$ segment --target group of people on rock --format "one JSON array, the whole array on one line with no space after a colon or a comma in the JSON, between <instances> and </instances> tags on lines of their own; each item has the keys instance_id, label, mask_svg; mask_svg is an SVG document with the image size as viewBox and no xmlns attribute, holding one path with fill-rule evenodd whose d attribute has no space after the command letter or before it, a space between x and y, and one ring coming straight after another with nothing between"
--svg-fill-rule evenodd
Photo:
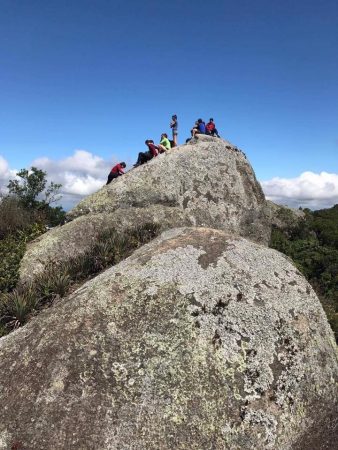
<instances>
[{"instance_id":1,"label":"group of people on rock","mask_svg":"<svg viewBox=\"0 0 338 450\"><path fill-rule=\"evenodd\" d=\"M213 118L210 118L208 123L206 125L205 123L202 119L198 119L195 123L195 124L191 131L191 135L193 138L197 134L204 134L216 137L220 137L216 128Z\"/></svg>"},{"instance_id":2,"label":"group of people on rock","mask_svg":"<svg viewBox=\"0 0 338 450\"><path fill-rule=\"evenodd\" d=\"M169 141L167 133L162 133L161 138L159 144L155 145L153 140L147 139L145 143L149 150L145 152L141 152L138 154L138 158L134 166L135 167L143 164L148 161L154 157L158 156L158 154L163 153L175 146L174 141Z\"/></svg>"},{"instance_id":3,"label":"group of people on rock","mask_svg":"<svg viewBox=\"0 0 338 450\"><path fill-rule=\"evenodd\" d=\"M169 140L167 133L162 133L159 144L155 144L153 140L148 139L144 142L148 149L147 151L138 153L138 158L134 166L135 167L143 164L162 153L163 153L178 145L178 122L177 115L173 115L170 123L170 127L172 131L172 140ZM206 125L202 119L198 119L191 131L191 138L187 139L186 143L196 136L196 134L204 134L212 136L220 137L216 128L212 117ZM108 175L107 184L108 184L114 179L124 174L124 170L126 167L126 162L120 162L113 167Z\"/></svg>"}]
</instances>

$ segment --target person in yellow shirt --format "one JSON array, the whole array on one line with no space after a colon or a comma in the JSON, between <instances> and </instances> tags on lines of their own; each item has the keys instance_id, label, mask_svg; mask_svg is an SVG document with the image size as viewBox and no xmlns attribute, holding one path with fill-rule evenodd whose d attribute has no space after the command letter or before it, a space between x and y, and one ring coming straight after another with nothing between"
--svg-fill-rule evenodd
<instances>
[{"instance_id":1,"label":"person in yellow shirt","mask_svg":"<svg viewBox=\"0 0 338 450\"><path fill-rule=\"evenodd\" d=\"M171 149L171 145L167 135L168 134L164 133L161 136L161 140L158 146L159 152L162 153L166 152L166 151Z\"/></svg>"}]
</instances>

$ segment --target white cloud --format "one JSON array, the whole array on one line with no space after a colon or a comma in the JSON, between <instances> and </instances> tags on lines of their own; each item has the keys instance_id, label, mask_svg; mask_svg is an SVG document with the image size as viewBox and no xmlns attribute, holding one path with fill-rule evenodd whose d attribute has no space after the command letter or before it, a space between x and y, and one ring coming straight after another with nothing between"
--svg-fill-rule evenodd
<instances>
[{"instance_id":1,"label":"white cloud","mask_svg":"<svg viewBox=\"0 0 338 450\"><path fill-rule=\"evenodd\" d=\"M88 175L96 177L102 177L102 171L106 171L111 164L100 157L84 150L76 150L73 155L61 160L52 160L45 157L34 160L31 164L47 171L48 174L73 173L81 177Z\"/></svg>"},{"instance_id":2,"label":"white cloud","mask_svg":"<svg viewBox=\"0 0 338 450\"><path fill-rule=\"evenodd\" d=\"M338 202L338 174L324 172L318 173L308 171L295 178L285 178L275 177L270 180L261 182L262 187L266 197L276 203L288 205L294 207L308 207L312 209L318 209L332 206Z\"/></svg>"},{"instance_id":3,"label":"white cloud","mask_svg":"<svg viewBox=\"0 0 338 450\"><path fill-rule=\"evenodd\" d=\"M118 161L107 161L100 157L84 150L76 150L72 156L59 160L55 160L45 157L39 158L33 161L30 166L35 166L47 172L48 180L53 182L62 184L61 192L62 196L61 204L66 208L72 207L76 203L83 197L96 191L104 185L112 165ZM0 189L4 191L9 179L15 177L16 170L10 170L7 162L4 158L0 156Z\"/></svg>"},{"instance_id":4,"label":"white cloud","mask_svg":"<svg viewBox=\"0 0 338 450\"><path fill-rule=\"evenodd\" d=\"M66 172L62 174L61 181L63 181L62 185L62 189L64 193L82 196L90 194L99 189L106 180L107 170L101 176L100 178L96 178L91 175L87 174L83 174L79 175L71 172Z\"/></svg>"},{"instance_id":5,"label":"white cloud","mask_svg":"<svg viewBox=\"0 0 338 450\"><path fill-rule=\"evenodd\" d=\"M63 197L60 203L67 209L73 206L84 197L100 189L105 183L110 169L118 160L108 161L85 150L76 150L73 155L59 160L54 160L44 157L34 160L31 165L46 171L48 175L48 180L62 184L61 192ZM266 197L276 203L297 207L301 206L316 209L331 207L338 202L338 174L324 172L316 173L307 171L295 178L285 178L275 177L270 180L261 182ZM5 192L9 179L14 178L17 170L9 168L8 162L0 155L0 191Z\"/></svg>"},{"instance_id":6,"label":"white cloud","mask_svg":"<svg viewBox=\"0 0 338 450\"><path fill-rule=\"evenodd\" d=\"M9 169L7 161L1 156L0 157L0 178L2 179L7 173Z\"/></svg>"},{"instance_id":7,"label":"white cloud","mask_svg":"<svg viewBox=\"0 0 338 450\"><path fill-rule=\"evenodd\" d=\"M0 193L3 193L7 191L7 186L9 179L14 178L17 171L16 170L12 170L10 169L7 161L0 155Z\"/></svg>"},{"instance_id":8,"label":"white cloud","mask_svg":"<svg viewBox=\"0 0 338 450\"><path fill-rule=\"evenodd\" d=\"M53 160L45 157L34 160L32 165L46 171L48 175L48 179L58 183L62 184L61 192L62 198L60 202L66 210L71 208L84 197L100 189L106 182L108 174L113 164L117 163L117 158L110 162L85 150L76 150L72 156L59 160Z\"/></svg>"}]
</instances>

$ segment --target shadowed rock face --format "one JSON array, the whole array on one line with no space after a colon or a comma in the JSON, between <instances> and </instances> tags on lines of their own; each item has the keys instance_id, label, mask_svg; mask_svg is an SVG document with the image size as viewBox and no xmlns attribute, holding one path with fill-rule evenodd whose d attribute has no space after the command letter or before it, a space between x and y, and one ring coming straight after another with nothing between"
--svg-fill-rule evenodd
<instances>
[{"instance_id":1,"label":"shadowed rock face","mask_svg":"<svg viewBox=\"0 0 338 450\"><path fill-rule=\"evenodd\" d=\"M137 450L206 449L310 449L311 436L318 444L317 449L334 448L333 428L335 388L334 380L337 370L334 339L319 302L310 286L292 264L279 253L239 237L235 238L222 231L203 228L172 229L137 251L129 258L87 283L68 298L43 313L23 328L0 340L0 449L8 449L16 442L26 450L91 449L133 449Z\"/></svg>"},{"instance_id":2,"label":"shadowed rock face","mask_svg":"<svg viewBox=\"0 0 338 450\"><path fill-rule=\"evenodd\" d=\"M62 227L55 228L30 245L21 265L21 279L24 280L42 270L48 259L59 262L67 261L71 257L84 252L95 239L103 227L114 226L121 230L150 222L160 223L163 230L179 226L193 225L197 227L208 226L244 236L254 241L267 244L270 236L270 219L267 213L264 195L251 167L243 153L235 150L232 145L221 139L205 136L201 136L190 144L178 147L129 172L83 200L67 215L71 222Z\"/></svg>"},{"instance_id":3,"label":"shadowed rock face","mask_svg":"<svg viewBox=\"0 0 338 450\"><path fill-rule=\"evenodd\" d=\"M301 210L299 210L285 206L276 204L271 201L267 200L266 205L265 213L269 216L269 220L272 226L282 229L296 227L299 223L299 222L305 218L305 213Z\"/></svg>"}]
</instances>

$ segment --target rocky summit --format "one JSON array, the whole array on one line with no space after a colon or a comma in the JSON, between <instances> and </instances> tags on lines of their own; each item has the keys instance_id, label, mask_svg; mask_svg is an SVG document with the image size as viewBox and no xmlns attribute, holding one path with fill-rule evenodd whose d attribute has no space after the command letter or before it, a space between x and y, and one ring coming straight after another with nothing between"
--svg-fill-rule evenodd
<instances>
[{"instance_id":1,"label":"rocky summit","mask_svg":"<svg viewBox=\"0 0 338 450\"><path fill-rule=\"evenodd\" d=\"M28 289L26 283L52 264L53 271L84 253L102 238L102 231L112 230L116 234L154 224L160 235L132 252L123 260L81 285L79 281L68 296L56 300L21 328L0 339L0 450L177 450L330 450L336 445L337 354L333 335L319 301L311 287L287 257L267 247L271 226L298 221L302 214L268 203L243 152L222 139L201 136L130 171L85 199L68 214L68 223L50 230L31 244L22 261L20 289Z\"/></svg>"},{"instance_id":2,"label":"rocky summit","mask_svg":"<svg viewBox=\"0 0 338 450\"><path fill-rule=\"evenodd\" d=\"M92 243L103 229L113 227L120 231L147 223L158 223L163 230L179 226L206 226L223 230L246 237L256 242L268 244L271 229L270 210L266 203L264 195L250 164L243 153L227 141L207 136L200 136L189 143L175 148L155 158L146 164L133 169L82 201L68 213L68 223L61 227L54 228L30 245L21 265L21 278L26 279L43 270L47 262L65 262L75 255L84 252Z\"/></svg>"},{"instance_id":3,"label":"rocky summit","mask_svg":"<svg viewBox=\"0 0 338 450\"><path fill-rule=\"evenodd\" d=\"M334 339L320 304L311 287L288 259L276 251L220 230L194 227L171 229L136 251L128 258L88 282L68 297L45 311L25 326L0 340L0 449L51 450L85 449L136 450L279 449L288 450L333 449L336 442L334 432L337 363Z\"/></svg>"}]
</instances>

